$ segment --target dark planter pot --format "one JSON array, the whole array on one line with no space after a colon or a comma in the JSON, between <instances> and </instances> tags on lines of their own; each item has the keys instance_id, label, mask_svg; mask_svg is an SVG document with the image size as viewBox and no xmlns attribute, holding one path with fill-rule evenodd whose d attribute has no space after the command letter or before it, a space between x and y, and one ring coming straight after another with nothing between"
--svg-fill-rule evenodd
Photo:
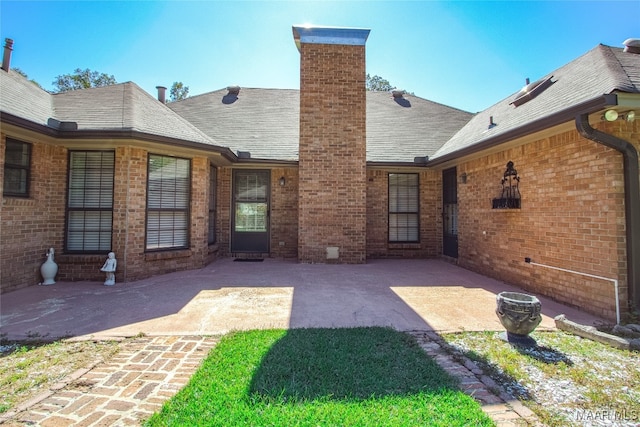
<instances>
[{"instance_id":1,"label":"dark planter pot","mask_svg":"<svg viewBox=\"0 0 640 427\"><path fill-rule=\"evenodd\" d=\"M506 340L512 343L530 345L536 344L534 340L528 336L540 323L542 319L541 314L541 303L535 296L514 292L500 292L496 298L496 313L501 323L507 331Z\"/></svg>"}]
</instances>

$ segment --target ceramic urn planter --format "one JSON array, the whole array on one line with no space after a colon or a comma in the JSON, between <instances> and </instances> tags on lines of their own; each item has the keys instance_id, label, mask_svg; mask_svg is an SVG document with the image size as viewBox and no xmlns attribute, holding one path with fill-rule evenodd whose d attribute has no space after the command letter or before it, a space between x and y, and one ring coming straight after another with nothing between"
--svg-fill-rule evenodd
<instances>
[{"instance_id":1,"label":"ceramic urn planter","mask_svg":"<svg viewBox=\"0 0 640 427\"><path fill-rule=\"evenodd\" d=\"M54 260L54 248L50 248L46 253L47 260L42 264L40 270L43 280L42 285L51 285L55 284L55 277L58 271L58 266Z\"/></svg>"},{"instance_id":2,"label":"ceramic urn planter","mask_svg":"<svg viewBox=\"0 0 640 427\"><path fill-rule=\"evenodd\" d=\"M541 304L537 297L522 293L512 292L500 292L496 298L496 313L501 323L506 330L506 341L517 344L528 345L535 345L535 341L528 336L540 323L542 319L541 314Z\"/></svg>"}]
</instances>

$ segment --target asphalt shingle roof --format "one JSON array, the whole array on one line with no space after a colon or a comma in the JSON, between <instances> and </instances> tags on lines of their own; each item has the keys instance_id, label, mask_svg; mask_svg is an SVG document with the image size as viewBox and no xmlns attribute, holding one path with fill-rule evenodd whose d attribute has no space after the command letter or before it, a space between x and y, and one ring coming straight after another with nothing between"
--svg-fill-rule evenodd
<instances>
[{"instance_id":1,"label":"asphalt shingle roof","mask_svg":"<svg viewBox=\"0 0 640 427\"><path fill-rule=\"evenodd\" d=\"M550 117L571 107L617 91L632 93L640 93L640 54L625 53L622 49L599 45L575 60L544 77L551 77L552 84L534 98L516 108L512 103L518 93L515 93L483 111L479 113L435 153L435 159L475 146L536 121ZM498 125L488 130L491 118Z\"/></svg>"},{"instance_id":2,"label":"asphalt shingle roof","mask_svg":"<svg viewBox=\"0 0 640 427\"><path fill-rule=\"evenodd\" d=\"M406 94L401 98L394 98L391 93L383 92L367 92L367 160L377 162L413 162L414 157L431 156L453 135L473 117L471 113L450 107L411 95Z\"/></svg>"},{"instance_id":3,"label":"asphalt shingle roof","mask_svg":"<svg viewBox=\"0 0 640 427\"><path fill-rule=\"evenodd\" d=\"M237 96L231 95L224 89L192 97L168 104L169 108L182 116L212 138L235 151L249 151L252 158L274 160L297 160L299 136L299 91L287 89L270 89L242 88ZM389 92L367 92L367 160L375 162L413 162L414 158L432 154L473 116L469 113L410 95L397 100Z\"/></svg>"},{"instance_id":4,"label":"asphalt shingle roof","mask_svg":"<svg viewBox=\"0 0 640 427\"><path fill-rule=\"evenodd\" d=\"M234 152L249 151L252 158L278 160L297 160L299 131L299 92L294 90L242 88L237 96L231 94L225 89L215 91L187 98L185 100L169 103L168 107L222 145L228 147Z\"/></svg>"},{"instance_id":5,"label":"asphalt shingle roof","mask_svg":"<svg viewBox=\"0 0 640 427\"><path fill-rule=\"evenodd\" d=\"M296 161L298 157L299 123L299 90L242 88L238 95L230 95L226 88L164 105L133 83L128 82L105 87L50 94L15 72L0 72L0 111L46 126L49 119L77 122L79 131L131 131L216 147L227 147L233 151L249 151L253 159L281 161ZM398 99L386 92L367 92L367 160L372 162L411 163L415 157L429 156L433 160L454 158L462 151L467 152L483 148L486 144L538 123L567 111L572 107L614 92L640 93L640 55L626 52L618 48L599 45L592 50L548 75L553 83L531 100L516 107L512 104L515 93L476 115L410 95ZM489 130L490 117L497 125Z\"/></svg>"},{"instance_id":6,"label":"asphalt shingle roof","mask_svg":"<svg viewBox=\"0 0 640 427\"><path fill-rule=\"evenodd\" d=\"M129 82L102 87L52 94L40 88L14 71L0 72L0 111L25 119L39 125L47 126L50 118L62 122L76 122L78 131L135 131L151 135L210 145L216 145L215 141L151 96L134 83Z\"/></svg>"},{"instance_id":7,"label":"asphalt shingle roof","mask_svg":"<svg viewBox=\"0 0 640 427\"><path fill-rule=\"evenodd\" d=\"M0 70L0 111L28 120L41 125L46 125L48 118L52 117L53 113L53 109L51 95L21 75L12 70L8 72Z\"/></svg>"},{"instance_id":8,"label":"asphalt shingle roof","mask_svg":"<svg viewBox=\"0 0 640 427\"><path fill-rule=\"evenodd\" d=\"M78 130L130 130L160 136L211 145L215 144L214 140L207 136L190 123L174 113L168 108L132 82L128 82L102 87L70 91L52 95L54 108L54 118L61 121L73 121L78 123Z\"/></svg>"}]
</instances>

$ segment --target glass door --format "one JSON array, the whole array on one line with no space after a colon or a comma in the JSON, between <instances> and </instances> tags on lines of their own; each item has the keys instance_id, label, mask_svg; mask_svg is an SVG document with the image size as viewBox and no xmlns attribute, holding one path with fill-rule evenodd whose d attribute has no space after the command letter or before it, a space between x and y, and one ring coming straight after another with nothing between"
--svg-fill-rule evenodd
<instances>
[{"instance_id":1,"label":"glass door","mask_svg":"<svg viewBox=\"0 0 640 427\"><path fill-rule=\"evenodd\" d=\"M233 174L233 209L231 252L246 252L269 253L269 205L270 183L270 171L260 170L236 170Z\"/></svg>"}]
</instances>

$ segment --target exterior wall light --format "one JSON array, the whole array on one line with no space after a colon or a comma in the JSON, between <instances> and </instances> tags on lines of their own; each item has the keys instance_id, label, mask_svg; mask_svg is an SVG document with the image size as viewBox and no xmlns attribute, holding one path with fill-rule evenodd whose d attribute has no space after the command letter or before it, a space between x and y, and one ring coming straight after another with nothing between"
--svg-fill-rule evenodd
<instances>
[{"instance_id":1,"label":"exterior wall light","mask_svg":"<svg viewBox=\"0 0 640 427\"><path fill-rule=\"evenodd\" d=\"M286 183L286 180L284 176L283 176L281 177L280 177L279 181L279 185L282 187L284 187Z\"/></svg>"},{"instance_id":2,"label":"exterior wall light","mask_svg":"<svg viewBox=\"0 0 640 427\"><path fill-rule=\"evenodd\" d=\"M602 119L611 122L618 120L624 120L628 122L634 122L636 115L635 111L632 110L619 113L617 110L609 109L603 114Z\"/></svg>"},{"instance_id":3,"label":"exterior wall light","mask_svg":"<svg viewBox=\"0 0 640 427\"><path fill-rule=\"evenodd\" d=\"M611 122L617 120L619 115L617 111L612 109L606 110L603 116L604 120Z\"/></svg>"},{"instance_id":4,"label":"exterior wall light","mask_svg":"<svg viewBox=\"0 0 640 427\"><path fill-rule=\"evenodd\" d=\"M627 111L629 112L622 113L621 116L628 122L632 122L635 120L636 116L636 115L635 111Z\"/></svg>"}]
</instances>

